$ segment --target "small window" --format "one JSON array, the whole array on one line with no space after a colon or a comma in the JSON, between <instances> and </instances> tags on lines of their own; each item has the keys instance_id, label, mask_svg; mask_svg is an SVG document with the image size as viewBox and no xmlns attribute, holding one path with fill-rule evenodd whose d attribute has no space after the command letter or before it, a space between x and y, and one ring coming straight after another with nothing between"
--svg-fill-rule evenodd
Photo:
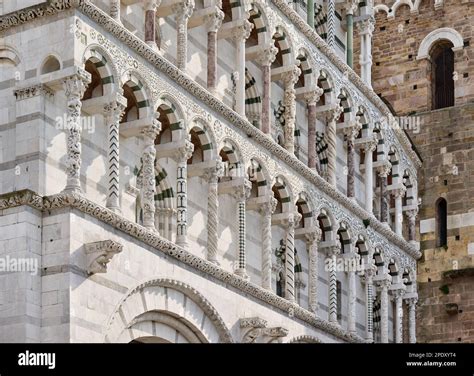
<instances>
[{"instance_id":1,"label":"small window","mask_svg":"<svg viewBox=\"0 0 474 376\"><path fill-rule=\"evenodd\" d=\"M447 246L447 202L444 198L440 198L436 204L436 231L437 247Z\"/></svg>"},{"instance_id":2,"label":"small window","mask_svg":"<svg viewBox=\"0 0 474 376\"><path fill-rule=\"evenodd\" d=\"M432 70L432 104L433 110L454 106L454 81L453 77L454 71L454 53L452 50L452 44L448 43L441 43L434 47L431 54Z\"/></svg>"},{"instance_id":3,"label":"small window","mask_svg":"<svg viewBox=\"0 0 474 376\"><path fill-rule=\"evenodd\" d=\"M53 56L49 56L45 62L44 63L41 69L41 74L51 73L52 72L60 70L60 64L58 60Z\"/></svg>"}]
</instances>

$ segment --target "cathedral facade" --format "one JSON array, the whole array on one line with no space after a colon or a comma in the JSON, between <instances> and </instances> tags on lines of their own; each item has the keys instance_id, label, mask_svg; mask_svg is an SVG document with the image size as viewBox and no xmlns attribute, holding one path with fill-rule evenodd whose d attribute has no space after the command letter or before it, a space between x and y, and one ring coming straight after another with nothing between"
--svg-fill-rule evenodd
<instances>
[{"instance_id":1,"label":"cathedral facade","mask_svg":"<svg viewBox=\"0 0 474 376\"><path fill-rule=\"evenodd\" d=\"M416 342L417 260L421 257L416 226L419 200L417 174L422 162L406 133L387 105L372 89L372 41L376 14L371 1L288 2L284 0L157 0L30 0L0 2L0 240L1 260L0 341L5 342L152 342L156 343L291 342ZM354 60L354 48L361 50Z\"/></svg>"}]
</instances>

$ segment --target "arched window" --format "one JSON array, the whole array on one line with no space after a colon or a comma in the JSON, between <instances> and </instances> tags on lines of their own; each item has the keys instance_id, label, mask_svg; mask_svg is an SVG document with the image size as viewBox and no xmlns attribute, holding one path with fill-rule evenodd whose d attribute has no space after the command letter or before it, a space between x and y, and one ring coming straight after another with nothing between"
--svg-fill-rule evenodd
<instances>
[{"instance_id":1,"label":"arched window","mask_svg":"<svg viewBox=\"0 0 474 376\"><path fill-rule=\"evenodd\" d=\"M433 110L454 106L454 81L453 77L454 71L454 53L452 49L453 45L449 42L440 42L431 50L432 76L432 106Z\"/></svg>"},{"instance_id":2,"label":"arched window","mask_svg":"<svg viewBox=\"0 0 474 376\"><path fill-rule=\"evenodd\" d=\"M436 203L436 231L437 247L447 246L447 201L443 198L439 198Z\"/></svg>"}]
</instances>

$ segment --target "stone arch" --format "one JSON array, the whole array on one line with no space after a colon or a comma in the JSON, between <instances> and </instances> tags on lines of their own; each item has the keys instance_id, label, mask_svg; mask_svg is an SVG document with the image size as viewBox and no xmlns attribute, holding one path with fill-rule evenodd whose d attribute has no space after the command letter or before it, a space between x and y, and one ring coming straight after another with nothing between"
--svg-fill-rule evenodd
<instances>
[{"instance_id":1,"label":"stone arch","mask_svg":"<svg viewBox=\"0 0 474 376\"><path fill-rule=\"evenodd\" d=\"M399 153L396 147L392 145L389 150L388 157L389 160L392 166L391 171L392 180L392 184L397 184L402 181L401 180L400 161Z\"/></svg>"},{"instance_id":2,"label":"stone arch","mask_svg":"<svg viewBox=\"0 0 474 376\"><path fill-rule=\"evenodd\" d=\"M270 34L271 26L268 18L263 8L260 4L253 2L249 11L249 20L254 26L251 32L251 38L253 33L257 38L257 45L266 45L270 40Z\"/></svg>"},{"instance_id":3,"label":"stone arch","mask_svg":"<svg viewBox=\"0 0 474 376\"><path fill-rule=\"evenodd\" d=\"M383 4L379 4L374 6L374 13L376 14L380 12L383 12L388 16L390 12L390 8L387 5Z\"/></svg>"},{"instance_id":4,"label":"stone arch","mask_svg":"<svg viewBox=\"0 0 474 376\"><path fill-rule=\"evenodd\" d=\"M101 46L97 45L89 45L84 52L82 59L84 66L89 59L93 63L100 75L104 95L110 94L119 89L116 86L119 81L119 77L118 72L113 60L109 54Z\"/></svg>"},{"instance_id":5,"label":"stone arch","mask_svg":"<svg viewBox=\"0 0 474 376\"><path fill-rule=\"evenodd\" d=\"M394 256L392 256L388 261L388 267L387 265L389 275L392 277L392 284L395 284L401 282L400 267L400 261Z\"/></svg>"},{"instance_id":6,"label":"stone arch","mask_svg":"<svg viewBox=\"0 0 474 376\"><path fill-rule=\"evenodd\" d=\"M453 28L444 27L435 30L431 32L424 38L420 44L418 51L417 59L424 59L429 58L432 47L437 43L441 41L450 41L453 45L452 51L457 51L463 49L464 43L462 35Z\"/></svg>"},{"instance_id":7,"label":"stone arch","mask_svg":"<svg viewBox=\"0 0 474 376\"><path fill-rule=\"evenodd\" d=\"M258 158L252 158L249 162L247 170L247 175L252 184L252 189L254 196L258 197L266 195L268 190L268 185L270 181L270 177L268 171L262 162L260 162Z\"/></svg>"},{"instance_id":8,"label":"stone arch","mask_svg":"<svg viewBox=\"0 0 474 376\"><path fill-rule=\"evenodd\" d=\"M385 140L383 132L381 131L381 127L380 123L376 123L374 127L373 131L377 140L377 146L375 151L376 155L376 159L377 161L381 161L385 159L386 153L385 144Z\"/></svg>"},{"instance_id":9,"label":"stone arch","mask_svg":"<svg viewBox=\"0 0 474 376\"><path fill-rule=\"evenodd\" d=\"M352 120L354 117L354 108L353 101L347 89L343 88L342 88L339 93L338 98L340 100L340 104L343 108L343 115L342 119L344 119L344 121L348 120Z\"/></svg>"},{"instance_id":10,"label":"stone arch","mask_svg":"<svg viewBox=\"0 0 474 376\"><path fill-rule=\"evenodd\" d=\"M411 0L397 0L392 6L390 10L389 11L390 17L395 17L398 9L403 6L407 6L409 7L411 12L415 11L414 10L414 6Z\"/></svg>"},{"instance_id":11,"label":"stone arch","mask_svg":"<svg viewBox=\"0 0 474 376\"><path fill-rule=\"evenodd\" d=\"M161 134L166 131L166 127L164 127L164 121L163 117L166 117L166 120L169 126L169 131L171 134L171 139L170 141L174 142L182 139L184 135L185 113L182 108L178 101L171 95L167 93L161 93L158 100L154 107L159 114L159 119L162 123L162 128L159 136L157 137L161 138Z\"/></svg>"},{"instance_id":12,"label":"stone arch","mask_svg":"<svg viewBox=\"0 0 474 376\"><path fill-rule=\"evenodd\" d=\"M12 47L7 45L3 45L5 46L0 47L0 62L3 64L7 62L12 65L17 66L21 63L21 61L20 54Z\"/></svg>"},{"instance_id":13,"label":"stone arch","mask_svg":"<svg viewBox=\"0 0 474 376\"><path fill-rule=\"evenodd\" d=\"M140 119L152 116L152 109L150 104L151 98L151 92L145 83L145 81L140 77L139 73L133 70L128 70L121 75L120 82L120 86L124 88L124 96L126 96L125 87L128 87L131 91L136 100L136 104L138 116L138 119ZM126 121L130 120L127 117ZM129 103L127 101L127 108ZM126 110L125 110L127 115L127 109Z\"/></svg>"},{"instance_id":14,"label":"stone arch","mask_svg":"<svg viewBox=\"0 0 474 376\"><path fill-rule=\"evenodd\" d=\"M216 150L217 144L214 136L209 126L205 120L198 116L192 119L189 123L188 129L188 133L194 134L197 138L201 147L202 151L202 161L207 161L216 159ZM195 144L195 149L193 155L197 152Z\"/></svg>"},{"instance_id":15,"label":"stone arch","mask_svg":"<svg viewBox=\"0 0 474 376\"><path fill-rule=\"evenodd\" d=\"M405 198L406 200L406 205L412 206L413 205L417 205L417 191L416 180L412 178L411 173L407 168L404 173L403 179L406 190Z\"/></svg>"},{"instance_id":16,"label":"stone arch","mask_svg":"<svg viewBox=\"0 0 474 376\"><path fill-rule=\"evenodd\" d=\"M293 201L292 196L291 187L287 181L283 176L279 175L274 179L274 183L272 185L272 189L275 189L275 192L278 192L279 197L281 205L281 212L291 212L293 208L292 207Z\"/></svg>"},{"instance_id":17,"label":"stone arch","mask_svg":"<svg viewBox=\"0 0 474 376\"><path fill-rule=\"evenodd\" d=\"M279 52L277 53L277 57L272 65L273 66L277 65L278 55L281 54L281 62L282 66L289 66L295 63L295 59L294 52L293 43L289 34L284 26L278 25L276 27L272 37L275 41L277 49L279 45Z\"/></svg>"},{"instance_id":18,"label":"stone arch","mask_svg":"<svg viewBox=\"0 0 474 376\"><path fill-rule=\"evenodd\" d=\"M316 86L316 78L313 69L313 63L309 57L310 55L305 48L300 48L298 52L297 60L301 63L299 64L301 71L300 80L303 76L303 84L298 87L311 88ZM298 86L298 82L297 85Z\"/></svg>"},{"instance_id":19,"label":"stone arch","mask_svg":"<svg viewBox=\"0 0 474 376\"><path fill-rule=\"evenodd\" d=\"M335 236L335 230L338 226L338 223L330 210L325 207L323 207L316 211L318 213L317 217L322 234L322 240L327 241L334 240Z\"/></svg>"},{"instance_id":20,"label":"stone arch","mask_svg":"<svg viewBox=\"0 0 474 376\"><path fill-rule=\"evenodd\" d=\"M320 104L329 104L333 103L334 99L335 87L334 81L331 75L324 69L322 69L319 76L318 81L318 86L323 89L323 94L320 98Z\"/></svg>"},{"instance_id":21,"label":"stone arch","mask_svg":"<svg viewBox=\"0 0 474 376\"><path fill-rule=\"evenodd\" d=\"M300 228L310 228L313 224L313 205L311 200L309 194L303 191L304 192L300 192L296 200L295 205L298 211L302 215L299 225Z\"/></svg>"},{"instance_id":22,"label":"stone arch","mask_svg":"<svg viewBox=\"0 0 474 376\"><path fill-rule=\"evenodd\" d=\"M62 63L60 57L55 54L51 53L49 53L43 60L40 66L40 74L46 74L61 70L62 68Z\"/></svg>"},{"instance_id":23,"label":"stone arch","mask_svg":"<svg viewBox=\"0 0 474 376\"><path fill-rule=\"evenodd\" d=\"M233 140L226 138L221 143L219 149L219 155L221 156L224 166L224 172L223 176L232 178L237 177L243 176L242 165L243 167L243 161L241 153L239 149Z\"/></svg>"},{"instance_id":24,"label":"stone arch","mask_svg":"<svg viewBox=\"0 0 474 376\"><path fill-rule=\"evenodd\" d=\"M137 338L137 334L150 333L143 327L146 325L136 326L141 322L151 322L158 317L152 314L158 313L162 314L158 322L162 322L167 317L171 317L177 320L195 333L196 337L208 343L216 343L220 342L229 343L233 342L232 335L217 311L207 299L199 292L185 283L172 279L158 278L142 283L129 291L120 302L111 316L107 324L105 338L105 342L109 343L120 342L129 342ZM169 319L168 325L175 324L174 329L178 332L180 328L176 321ZM147 320L141 320L148 312ZM133 329L137 330L136 334Z\"/></svg>"},{"instance_id":25,"label":"stone arch","mask_svg":"<svg viewBox=\"0 0 474 376\"><path fill-rule=\"evenodd\" d=\"M360 135L362 137L368 137L371 133L373 129L372 128L372 120L369 112L367 108L363 105L359 105L357 111L356 116L358 116L362 127Z\"/></svg>"},{"instance_id":26,"label":"stone arch","mask_svg":"<svg viewBox=\"0 0 474 376\"><path fill-rule=\"evenodd\" d=\"M341 253L350 253L352 250L352 244L353 240L351 230L350 232L349 225L344 221L339 222L339 227L337 232L339 237L339 240L341 244Z\"/></svg>"},{"instance_id":27,"label":"stone arch","mask_svg":"<svg viewBox=\"0 0 474 376\"><path fill-rule=\"evenodd\" d=\"M245 68L245 113L248 119L253 119L253 125L259 127L259 121L254 119L259 119L261 115L262 111L261 96L260 96L257 83L255 79L248 70L249 69Z\"/></svg>"},{"instance_id":28,"label":"stone arch","mask_svg":"<svg viewBox=\"0 0 474 376\"><path fill-rule=\"evenodd\" d=\"M326 40L327 36L327 14L322 4L315 4L314 26L317 33L322 39Z\"/></svg>"}]
</instances>

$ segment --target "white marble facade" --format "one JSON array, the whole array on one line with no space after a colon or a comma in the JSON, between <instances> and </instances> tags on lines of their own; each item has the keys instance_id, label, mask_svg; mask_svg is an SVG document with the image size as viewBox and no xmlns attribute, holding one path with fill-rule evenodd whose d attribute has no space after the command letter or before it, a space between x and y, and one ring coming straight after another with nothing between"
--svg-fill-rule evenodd
<instances>
[{"instance_id":1,"label":"white marble facade","mask_svg":"<svg viewBox=\"0 0 474 376\"><path fill-rule=\"evenodd\" d=\"M393 126L395 120L367 83L367 77L359 78L343 61L345 53L339 44L332 48L306 24L304 10L282 0L237 2L205 0L120 1L116 0L88 1L57 0L45 3L32 1L26 13L13 3L0 16L0 239L1 258L37 260L37 273L2 271L0 275L0 342L296 342L415 342L416 260L420 256L414 230L418 204L416 173L420 163L403 131ZM338 41L346 38L339 20L332 31ZM409 338L403 338L403 314L409 315ZM357 9L361 16L370 14L366 7ZM337 13L347 9L337 2Z\"/></svg>"}]
</instances>

